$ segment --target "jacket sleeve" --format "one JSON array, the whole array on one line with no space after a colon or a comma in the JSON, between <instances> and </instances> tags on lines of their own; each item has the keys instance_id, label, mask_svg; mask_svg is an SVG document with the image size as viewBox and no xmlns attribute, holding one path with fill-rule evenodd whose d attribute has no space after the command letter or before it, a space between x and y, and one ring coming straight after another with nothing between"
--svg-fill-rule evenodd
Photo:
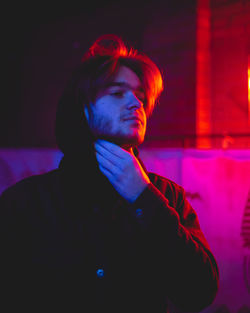
<instances>
[{"instance_id":1,"label":"jacket sleeve","mask_svg":"<svg viewBox=\"0 0 250 313\"><path fill-rule=\"evenodd\" d=\"M168 298L179 308L185 311L197 312L202 310L213 302L218 289L219 273L216 261L200 228L197 216L195 212L187 200L183 188L179 186L175 188L176 198L175 202L171 201L176 207L170 206L168 198L169 192L162 193L151 183L136 200L131 207L132 213L137 219L143 232L150 234L153 250L157 258L160 262L158 265L162 267L163 280Z\"/></svg>"},{"instance_id":2,"label":"jacket sleeve","mask_svg":"<svg viewBox=\"0 0 250 313\"><path fill-rule=\"evenodd\" d=\"M22 209L25 205L24 197L14 190L11 188L5 191L0 197L0 244L1 248L0 269L0 277L1 275L0 284L1 289L0 304L0 312L2 308L9 308L8 312L12 312L12 307L18 303L21 305L22 298L19 298L20 290L24 290L25 282L27 282L25 270L26 266L25 256L27 256L28 251L25 250L27 239L28 241L28 235L26 232L27 226L22 216Z\"/></svg>"}]
</instances>

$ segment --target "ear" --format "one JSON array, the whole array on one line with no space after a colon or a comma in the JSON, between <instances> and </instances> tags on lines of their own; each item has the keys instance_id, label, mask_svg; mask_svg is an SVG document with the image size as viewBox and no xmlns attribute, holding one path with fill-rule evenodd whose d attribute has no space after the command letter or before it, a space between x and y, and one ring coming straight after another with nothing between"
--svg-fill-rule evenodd
<instances>
[{"instance_id":1,"label":"ear","mask_svg":"<svg viewBox=\"0 0 250 313\"><path fill-rule=\"evenodd\" d=\"M84 109L84 113L87 121L89 122L89 109L87 105L85 105Z\"/></svg>"}]
</instances>

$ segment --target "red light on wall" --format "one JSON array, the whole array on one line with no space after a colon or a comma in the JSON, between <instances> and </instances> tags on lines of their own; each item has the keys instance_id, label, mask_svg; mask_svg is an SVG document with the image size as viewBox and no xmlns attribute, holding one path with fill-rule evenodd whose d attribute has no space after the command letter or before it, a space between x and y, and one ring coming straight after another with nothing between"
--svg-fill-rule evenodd
<instances>
[{"instance_id":1,"label":"red light on wall","mask_svg":"<svg viewBox=\"0 0 250 313\"><path fill-rule=\"evenodd\" d=\"M196 136L197 134L196 147L199 148L211 148L211 141L210 137L212 129L211 120L211 92L210 87L211 63L210 46L211 36L210 32L211 26L210 24L211 18L210 1L206 0L198 0L197 5L197 29L196 38L197 42L196 47L197 48L196 55L196 124Z\"/></svg>"},{"instance_id":2,"label":"red light on wall","mask_svg":"<svg viewBox=\"0 0 250 313\"><path fill-rule=\"evenodd\" d=\"M248 54L248 124L250 127L250 54Z\"/></svg>"},{"instance_id":3,"label":"red light on wall","mask_svg":"<svg viewBox=\"0 0 250 313\"><path fill-rule=\"evenodd\" d=\"M250 64L249 64L248 71L248 123L250 126ZM249 63L250 63L250 56L249 58Z\"/></svg>"}]
</instances>

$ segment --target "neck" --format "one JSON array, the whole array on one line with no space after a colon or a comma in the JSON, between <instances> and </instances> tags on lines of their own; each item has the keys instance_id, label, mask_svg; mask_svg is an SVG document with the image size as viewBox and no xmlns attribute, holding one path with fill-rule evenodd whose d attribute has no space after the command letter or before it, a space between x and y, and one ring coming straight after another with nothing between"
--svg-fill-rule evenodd
<instances>
[{"instance_id":1,"label":"neck","mask_svg":"<svg viewBox=\"0 0 250 313\"><path fill-rule=\"evenodd\" d=\"M127 152L128 150L128 152L133 154L133 147L130 145L121 145L121 148L125 149Z\"/></svg>"}]
</instances>

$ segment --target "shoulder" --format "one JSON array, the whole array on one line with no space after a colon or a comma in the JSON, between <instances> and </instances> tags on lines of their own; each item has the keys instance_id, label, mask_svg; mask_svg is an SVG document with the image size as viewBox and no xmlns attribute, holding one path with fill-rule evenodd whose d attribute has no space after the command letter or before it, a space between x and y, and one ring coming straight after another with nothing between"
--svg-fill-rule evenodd
<instances>
[{"instance_id":1,"label":"shoulder","mask_svg":"<svg viewBox=\"0 0 250 313\"><path fill-rule=\"evenodd\" d=\"M175 208L178 203L178 202L183 201L184 195L185 193L184 188L175 182L167 178L154 173L148 173L149 177L152 184L169 200L170 204L174 206Z\"/></svg>"},{"instance_id":2,"label":"shoulder","mask_svg":"<svg viewBox=\"0 0 250 313\"><path fill-rule=\"evenodd\" d=\"M154 173L151 173L150 171L149 176L150 180L156 187L161 189L163 191L167 190L166 191L170 190L173 192L184 192L184 188L175 182L167 178Z\"/></svg>"},{"instance_id":3,"label":"shoulder","mask_svg":"<svg viewBox=\"0 0 250 313\"><path fill-rule=\"evenodd\" d=\"M3 192L0 196L0 198L5 199L14 199L19 200L24 199L35 194L36 193L41 189L52 184L57 179L58 173L58 169L56 169L42 174L34 175L28 177L21 180L17 182L13 185L9 187L5 190Z\"/></svg>"}]
</instances>

